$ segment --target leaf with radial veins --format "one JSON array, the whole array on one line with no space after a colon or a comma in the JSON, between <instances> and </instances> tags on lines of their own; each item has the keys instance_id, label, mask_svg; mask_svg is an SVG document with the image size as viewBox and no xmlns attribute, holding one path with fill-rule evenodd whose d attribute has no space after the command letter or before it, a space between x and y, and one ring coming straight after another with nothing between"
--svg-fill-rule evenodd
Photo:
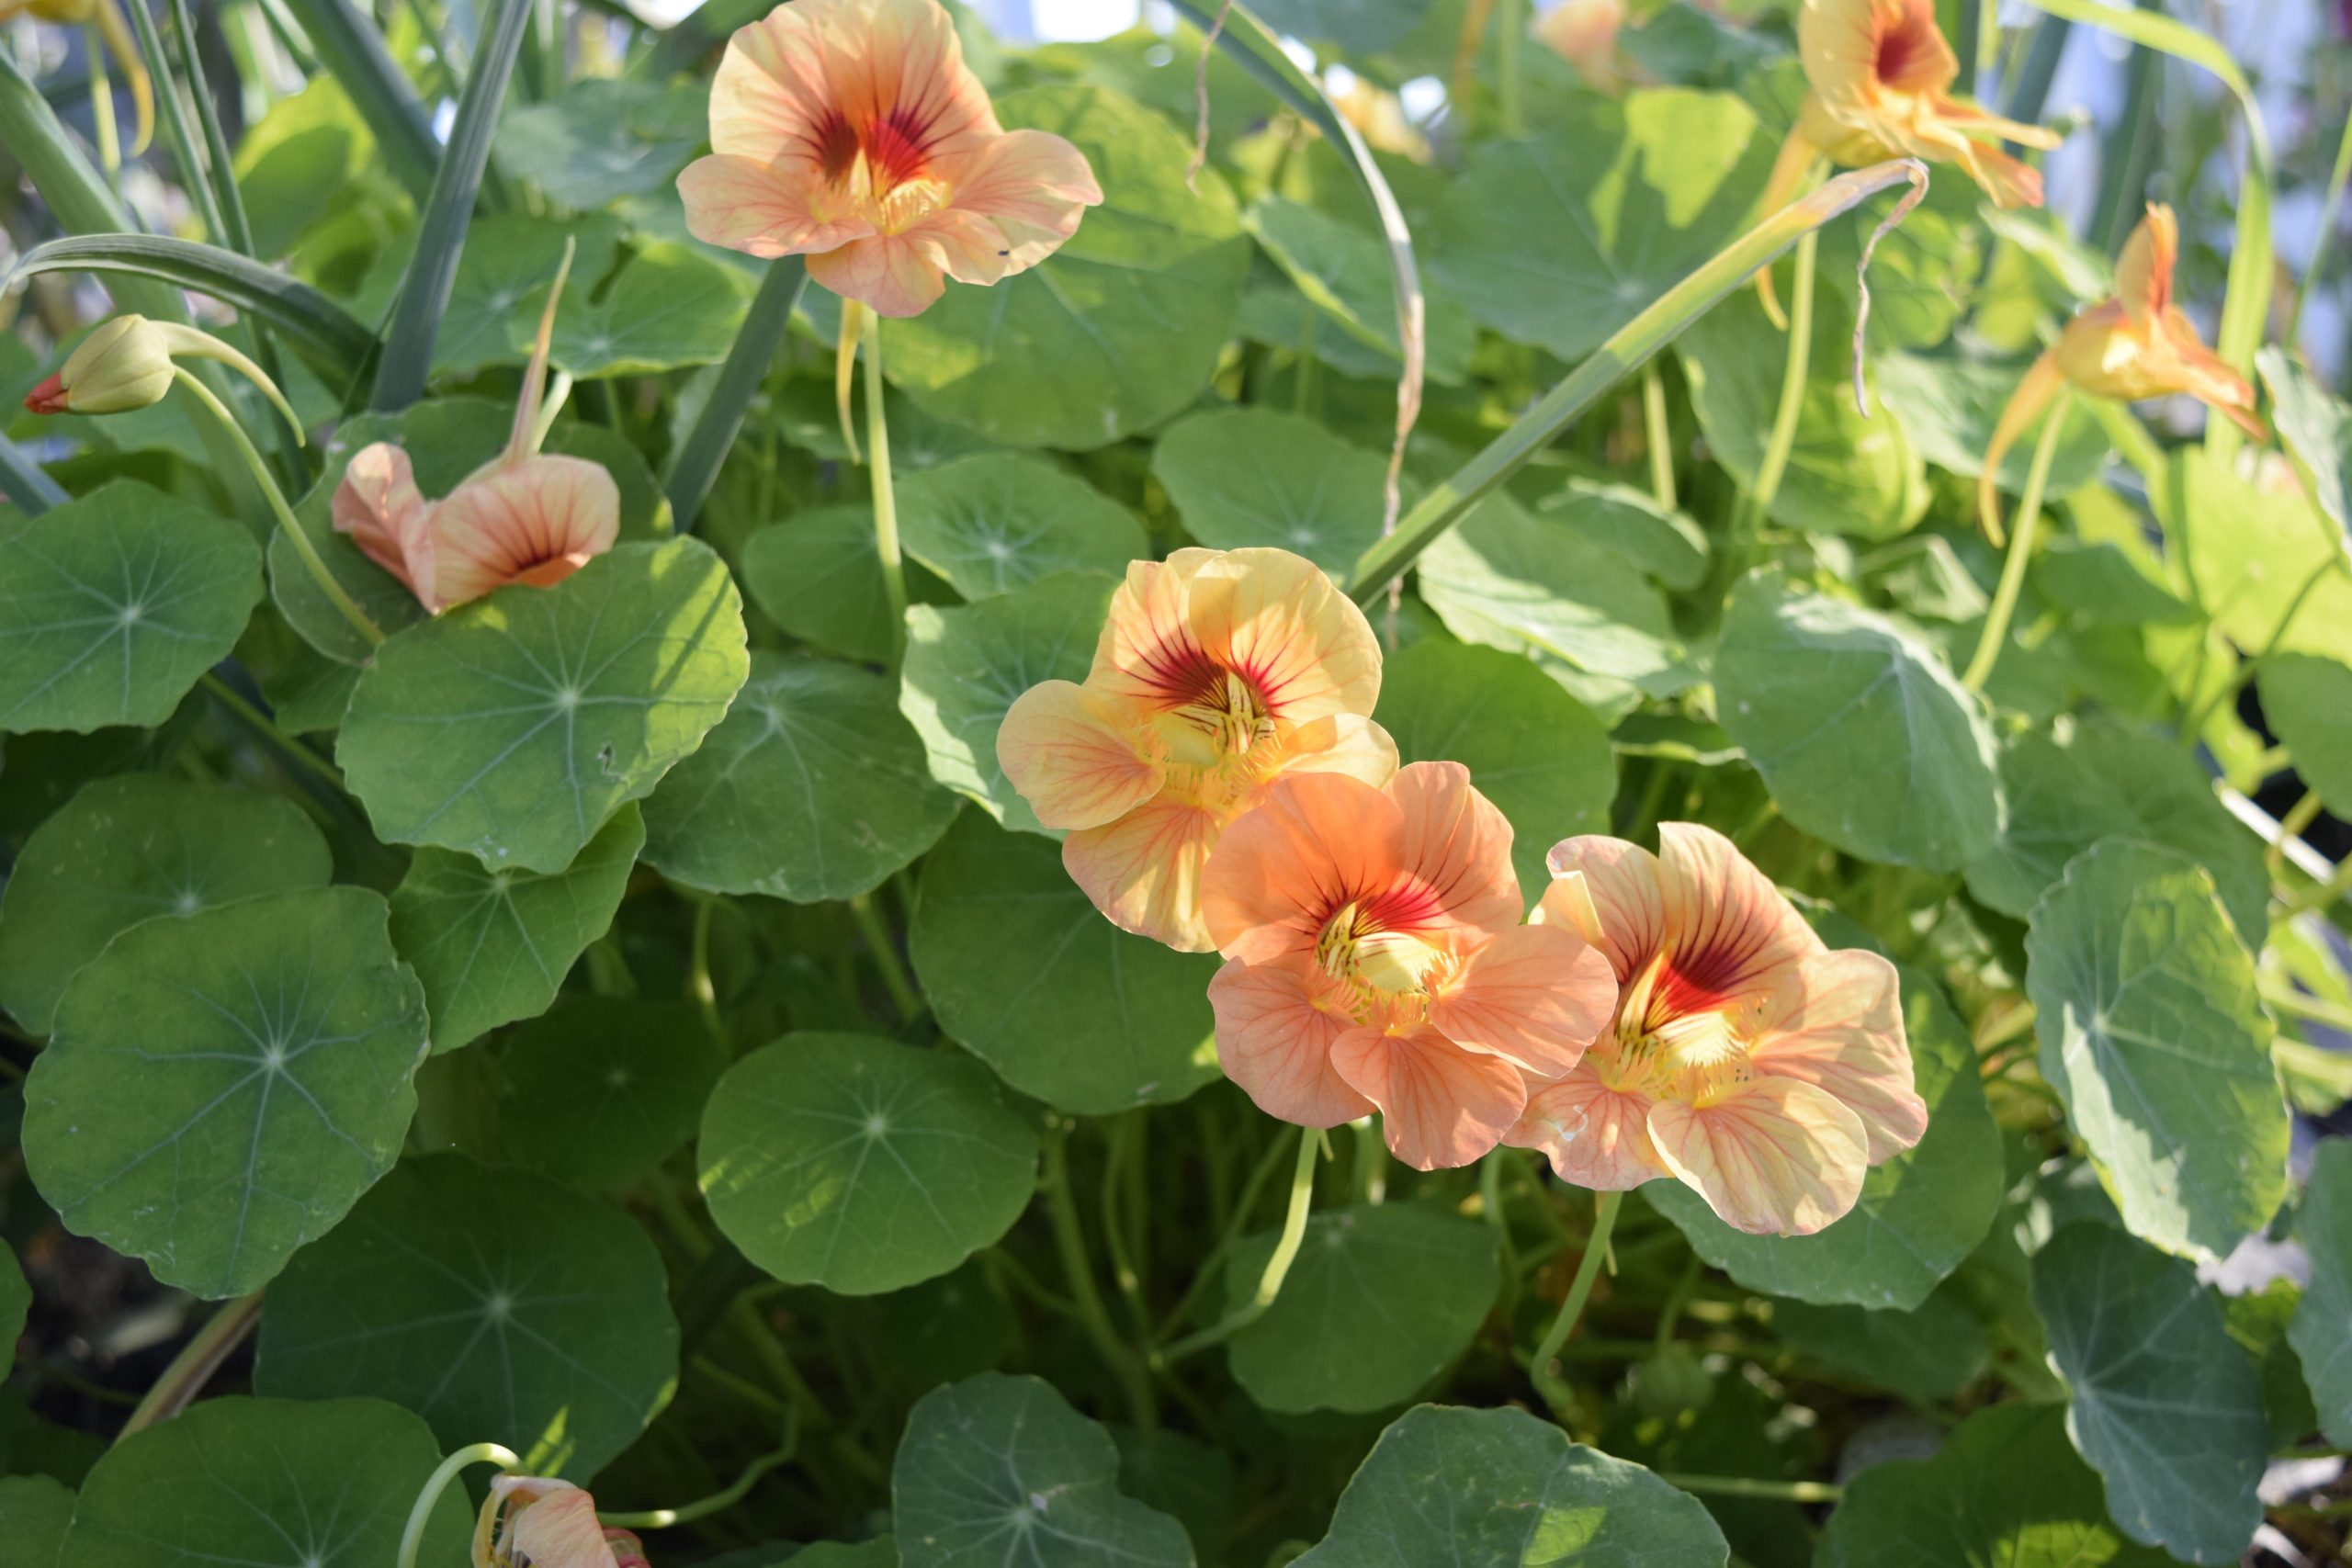
<instances>
[{"instance_id":1,"label":"leaf with radial veins","mask_svg":"<svg viewBox=\"0 0 2352 1568\"><path fill-rule=\"evenodd\" d=\"M976 1250L1000 1239L1025 1210L1036 1186L1037 1136L1028 1119L1007 1105L991 1074L963 1054L854 1034L791 1034L738 1062L707 1101L698 1146L701 1185L714 1221L756 1266L789 1283L814 1283L842 1295L867 1295L897 1290L947 1272Z\"/></svg>"},{"instance_id":2,"label":"leaf with radial veins","mask_svg":"<svg viewBox=\"0 0 2352 1568\"><path fill-rule=\"evenodd\" d=\"M213 1299L247 1293L272 1279L297 1247L331 1228L396 1159L416 1102L412 1078L426 1047L423 990L390 943L385 900L362 888L331 887L264 895L179 919L150 920L120 935L74 978L57 1007L52 1038L26 1081L25 1154L37 1186L70 1228L146 1260L159 1279Z\"/></svg>"},{"instance_id":3,"label":"leaf with radial veins","mask_svg":"<svg viewBox=\"0 0 2352 1568\"><path fill-rule=\"evenodd\" d=\"M2266 661L2260 669L2258 691L2265 720L2291 754L2296 773L2334 815L2352 818L2352 665L2311 655L2290 654Z\"/></svg>"},{"instance_id":4,"label":"leaf with radial veins","mask_svg":"<svg viewBox=\"0 0 2352 1568\"><path fill-rule=\"evenodd\" d=\"M260 552L244 527L126 479L51 509L11 529L0 552L0 732L89 731L119 724L151 728L165 721L200 676L231 652L261 595Z\"/></svg>"},{"instance_id":5,"label":"leaf with radial veins","mask_svg":"<svg viewBox=\"0 0 2352 1568\"><path fill-rule=\"evenodd\" d=\"M1149 545L1142 525L1127 509L1042 457L1021 454L993 453L968 457L907 475L898 481L896 499L905 552L944 578L966 600L974 602L1021 589L1060 571L1086 571L1113 576L1123 575L1129 561L1148 555ZM872 524L860 509L870 538Z\"/></svg>"},{"instance_id":6,"label":"leaf with radial veins","mask_svg":"<svg viewBox=\"0 0 2352 1568\"><path fill-rule=\"evenodd\" d=\"M62 1547L73 1519L77 1494L51 1476L38 1474L0 1476L0 1540L8 1544L10 1568L56 1568Z\"/></svg>"},{"instance_id":7,"label":"leaf with radial veins","mask_svg":"<svg viewBox=\"0 0 2352 1568\"><path fill-rule=\"evenodd\" d=\"M1306 557L1328 572L1340 577L1380 536L1387 466L1385 455L1342 441L1312 419L1274 410L1247 407L1192 414L1164 431L1153 451L1152 468L1190 536L1213 549L1271 547Z\"/></svg>"},{"instance_id":8,"label":"leaf with radial veins","mask_svg":"<svg viewBox=\"0 0 2352 1568\"><path fill-rule=\"evenodd\" d=\"M684 537L665 544L623 544L550 589L515 584L403 633L385 644L356 690L336 750L349 784L385 840L464 851L493 867L562 872L621 805L645 796L723 716L750 670L739 596L723 563L700 541Z\"/></svg>"},{"instance_id":9,"label":"leaf with radial veins","mask_svg":"<svg viewBox=\"0 0 2352 1568\"><path fill-rule=\"evenodd\" d=\"M202 1401L179 1416L126 1438L106 1454L85 1480L58 1568L177 1568L190 1564L233 1564L240 1568L378 1568L395 1560L413 1506L442 1456L424 1421L394 1405L363 1398L313 1403L230 1397ZM453 1564L465 1559L469 1521L462 1488L444 1491L424 1530L419 1562Z\"/></svg>"},{"instance_id":10,"label":"leaf with radial veins","mask_svg":"<svg viewBox=\"0 0 2352 1568\"><path fill-rule=\"evenodd\" d=\"M1386 245L1371 226L1368 213L1360 226L1279 195L1260 196L1242 216L1249 231L1324 321L1318 335L1327 345L1335 338L1384 378L1394 379L1402 368L1394 275ZM1426 375L1433 384L1458 385L1467 377L1478 339L1469 314L1452 294L1423 278ZM1295 299L1283 346L1294 344L1301 334Z\"/></svg>"},{"instance_id":11,"label":"leaf with radial veins","mask_svg":"<svg viewBox=\"0 0 2352 1568\"><path fill-rule=\"evenodd\" d=\"M425 987L435 1054L459 1048L498 1025L537 1015L548 1008L579 954L609 929L646 834L639 808L624 806L563 871L544 874L510 867L491 871L470 855L429 847L419 850L390 901L392 940Z\"/></svg>"},{"instance_id":12,"label":"leaf with radial veins","mask_svg":"<svg viewBox=\"0 0 2352 1568\"><path fill-rule=\"evenodd\" d=\"M2290 1118L2269 1048L2275 1030L2258 998L2254 963L2227 920L2205 870L2174 852L2133 840L2111 840L2075 858L2030 913L2026 989L2035 1007L2041 1065L2132 1233L2168 1251L2220 1258L2269 1221L2286 1194Z\"/></svg>"},{"instance_id":13,"label":"leaf with radial veins","mask_svg":"<svg viewBox=\"0 0 2352 1568\"><path fill-rule=\"evenodd\" d=\"M932 1391L911 1411L892 1467L892 1504L900 1562L908 1568L999 1568L1016 1562L1027 1568L1098 1568L1114 1562L1130 1568L1192 1568L1195 1556L1179 1522L1120 1493L1118 1451L1109 1432L1074 1410L1052 1386L1035 1378L989 1373Z\"/></svg>"},{"instance_id":14,"label":"leaf with radial veins","mask_svg":"<svg viewBox=\"0 0 2352 1568\"><path fill-rule=\"evenodd\" d=\"M698 1008L687 1002L605 996L580 996L560 999L551 1010L509 1029L499 1041L500 1149L515 1162L588 1191L617 1191L646 1179L692 1138L728 1060Z\"/></svg>"},{"instance_id":15,"label":"leaf with radial veins","mask_svg":"<svg viewBox=\"0 0 2352 1568\"><path fill-rule=\"evenodd\" d=\"M444 1446L495 1440L520 1453L526 1472L586 1480L629 1444L667 1402L678 1374L679 1336L661 1257L643 1229L618 1210L527 1173L489 1170L456 1155L406 1160L328 1237L302 1253L271 1290L259 1339L256 1386L267 1393L314 1400L358 1393L390 1400L423 1416Z\"/></svg>"},{"instance_id":16,"label":"leaf with radial veins","mask_svg":"<svg viewBox=\"0 0 2352 1568\"><path fill-rule=\"evenodd\" d=\"M2106 1224L2078 1224L2063 1228L2035 1254L2031 1274L2033 1302L2048 1331L2051 1363L2073 1390L2066 1427L2077 1450L2105 1478L2108 1510L2130 1536L2188 1562L2208 1564L2238 1563L2263 1517L2257 1491L2270 1445L2256 1362L2230 1336L2221 1306L2188 1262L2165 1257L2123 1231Z\"/></svg>"},{"instance_id":17,"label":"leaf with radial veins","mask_svg":"<svg viewBox=\"0 0 2352 1568\"><path fill-rule=\"evenodd\" d=\"M1758 1236L1738 1231L1718 1219L1696 1190L1665 1179L1642 1189L1650 1202L1680 1228L1701 1256L1751 1289L1819 1304L1845 1303L1896 1312L1915 1311L1983 1241L2000 1207L2006 1185L2000 1135L1980 1082L1977 1055L1964 1027L1931 979L1908 968L1900 970L1905 1028L1917 1090L1930 1109L1928 1130L1917 1145L1868 1170L1853 1211L1809 1236Z\"/></svg>"},{"instance_id":18,"label":"leaf with radial veins","mask_svg":"<svg viewBox=\"0 0 2352 1568\"><path fill-rule=\"evenodd\" d=\"M1342 1493L1325 1540L1295 1561L1299 1568L1424 1568L1445 1562L1465 1568L1634 1568L1637 1564L1695 1568L1726 1564L1730 1549L1703 1505L1642 1467L1572 1442L1557 1426L1514 1408L1474 1409L1429 1404L1410 1409L1384 1431Z\"/></svg>"},{"instance_id":19,"label":"leaf with radial veins","mask_svg":"<svg viewBox=\"0 0 2352 1568\"><path fill-rule=\"evenodd\" d=\"M1005 827L1031 833L1046 832L1028 806L1006 779L997 759L996 735L1010 706L1032 685L1048 680L1082 681L1087 675L1115 585L1113 579L1067 572L1019 591L960 608L912 607L907 615L908 645L899 705L923 740L933 778L977 802Z\"/></svg>"},{"instance_id":20,"label":"leaf with radial veins","mask_svg":"<svg viewBox=\"0 0 2352 1568\"><path fill-rule=\"evenodd\" d=\"M809 904L869 893L926 852L945 830L962 803L930 775L920 737L892 705L893 685L881 675L838 661L762 650L752 656L751 677L724 719L695 753L674 769L645 806L646 859L674 883L711 893L765 895Z\"/></svg>"},{"instance_id":21,"label":"leaf with radial veins","mask_svg":"<svg viewBox=\"0 0 2352 1568\"><path fill-rule=\"evenodd\" d=\"M70 979L119 932L153 917L192 915L243 897L326 884L333 867L327 845L309 818L288 798L200 784L156 774L134 773L94 781L27 840L0 897L0 1004L35 1033L47 1033L55 1004Z\"/></svg>"},{"instance_id":22,"label":"leaf with radial veins","mask_svg":"<svg viewBox=\"0 0 2352 1568\"><path fill-rule=\"evenodd\" d=\"M2352 1143L2328 1138L2313 1150L2309 1182L2295 1218L2295 1233L2310 1258L2310 1274L2287 1335L2301 1361L2324 1431L2338 1445L2352 1439Z\"/></svg>"},{"instance_id":23,"label":"leaf with radial veins","mask_svg":"<svg viewBox=\"0 0 2352 1568\"><path fill-rule=\"evenodd\" d=\"M1301 1249L1272 1306L1228 1342L1232 1375L1262 1408L1288 1414L1325 1408L1363 1415L1407 1401L1464 1353L1492 1307L1498 1289L1496 1233L1491 1226L1424 1205L1398 1202L1329 1211L1311 1217ZM1254 1295L1276 1240L1268 1231L1237 1243L1227 1265L1227 1310L1237 1310Z\"/></svg>"},{"instance_id":24,"label":"leaf with radial veins","mask_svg":"<svg viewBox=\"0 0 2352 1568\"><path fill-rule=\"evenodd\" d=\"M1212 1045L1214 1020L1204 988L1218 966L1213 954L1180 953L1111 925L1068 876L1056 844L1036 836L1007 832L973 813L964 816L927 860L909 942L912 964L944 1031L986 1062L1012 1087L1073 1114L1102 1114L1182 1100L1218 1076Z\"/></svg>"}]
</instances>

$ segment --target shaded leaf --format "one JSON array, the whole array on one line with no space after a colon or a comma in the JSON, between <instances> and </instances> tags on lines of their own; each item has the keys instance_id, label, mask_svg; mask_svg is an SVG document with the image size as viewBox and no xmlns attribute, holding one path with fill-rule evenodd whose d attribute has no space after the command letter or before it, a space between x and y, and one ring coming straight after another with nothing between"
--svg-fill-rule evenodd
<instances>
[{"instance_id":1,"label":"shaded leaf","mask_svg":"<svg viewBox=\"0 0 2352 1568\"><path fill-rule=\"evenodd\" d=\"M501 1042L501 1147L521 1164L589 1191L616 1191L644 1179L693 1138L707 1100L728 1063L697 1009L685 1003L612 997L579 997L560 1001L551 1010L509 1030Z\"/></svg>"}]
</instances>

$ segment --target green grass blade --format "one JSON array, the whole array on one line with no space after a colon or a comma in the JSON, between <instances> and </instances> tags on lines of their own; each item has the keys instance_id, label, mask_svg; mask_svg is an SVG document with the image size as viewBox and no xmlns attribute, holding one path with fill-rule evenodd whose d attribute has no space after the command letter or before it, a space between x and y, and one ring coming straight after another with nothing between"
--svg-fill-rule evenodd
<instances>
[{"instance_id":1,"label":"green grass blade","mask_svg":"<svg viewBox=\"0 0 2352 1568\"><path fill-rule=\"evenodd\" d=\"M1835 176L1811 194L1770 217L1661 295L1606 342L1528 412L1449 479L1425 494L1395 531L1364 552L1348 581L1348 592L1361 603L1370 604L1430 546L1485 496L1726 295L1808 232L1817 229L1872 195L1906 182L1923 190L1928 175L1924 164L1908 159L1883 163Z\"/></svg>"},{"instance_id":2,"label":"green grass blade","mask_svg":"<svg viewBox=\"0 0 2352 1568\"><path fill-rule=\"evenodd\" d=\"M285 0L320 58L338 81L370 130L389 170L421 205L430 195L441 154L427 115L416 93L390 53L379 30L346 0Z\"/></svg>"},{"instance_id":3,"label":"green grass blade","mask_svg":"<svg viewBox=\"0 0 2352 1568\"><path fill-rule=\"evenodd\" d=\"M531 0L500 0L469 62L468 79L457 109L449 141L423 217L416 245L387 330L371 401L377 410L396 411L414 402L424 390L435 339L447 303L488 161L499 114L533 10Z\"/></svg>"},{"instance_id":4,"label":"green grass blade","mask_svg":"<svg viewBox=\"0 0 2352 1568\"><path fill-rule=\"evenodd\" d=\"M805 258L788 255L772 262L725 361L710 396L673 461L664 482L677 531L690 531L711 489L726 454L740 431L748 407L770 367L806 283Z\"/></svg>"}]
</instances>

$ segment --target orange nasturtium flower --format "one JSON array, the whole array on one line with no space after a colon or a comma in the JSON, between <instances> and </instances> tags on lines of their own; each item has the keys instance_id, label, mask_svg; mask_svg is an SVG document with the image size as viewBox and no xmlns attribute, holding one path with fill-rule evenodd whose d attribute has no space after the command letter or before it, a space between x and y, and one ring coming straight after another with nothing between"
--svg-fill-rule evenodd
<instances>
[{"instance_id":1,"label":"orange nasturtium flower","mask_svg":"<svg viewBox=\"0 0 2352 1568\"><path fill-rule=\"evenodd\" d=\"M1404 767L1381 789L1340 774L1299 775L1272 785L1261 805L1227 829L1204 878L1203 909L1226 964L1209 986L1222 1066L1271 1115L1306 1126L1327 1126L1381 1110L1390 1149L1419 1170L1467 1165L1491 1150L1526 1110L1531 1088L1569 1073L1610 1016L1617 990L1607 959L1571 927L1521 924L1522 897L1510 859L1512 829L1457 762L1421 762Z\"/></svg>"},{"instance_id":2,"label":"orange nasturtium flower","mask_svg":"<svg viewBox=\"0 0 2352 1568\"><path fill-rule=\"evenodd\" d=\"M891 318L917 315L942 296L944 276L987 285L1037 265L1068 240L1102 194L1082 153L1064 138L1035 130L1003 130L978 80L966 67L951 18L934 0L796 0L733 34L716 76L710 104L711 154L690 164L678 179L689 230L699 239L763 257L806 254L811 279Z\"/></svg>"},{"instance_id":3,"label":"orange nasturtium flower","mask_svg":"<svg viewBox=\"0 0 2352 1568\"><path fill-rule=\"evenodd\" d=\"M471 1568L650 1568L638 1537L627 1530L600 1525L592 1495L565 1481L503 1474L494 1480L478 1518L471 1552Z\"/></svg>"},{"instance_id":4,"label":"orange nasturtium flower","mask_svg":"<svg viewBox=\"0 0 2352 1568\"><path fill-rule=\"evenodd\" d=\"M2152 203L2118 259L2116 296L2079 313L2029 372L2001 415L1985 455L1979 485L1980 514L1986 531L1997 543L2001 536L1996 480L2002 459L2066 384L2098 397L2129 402L2185 392L2234 421L2259 441L2267 429L2255 412L2255 391L2245 378L2204 346L2193 323L2174 302L2172 282L2178 244L2177 222L2169 206Z\"/></svg>"},{"instance_id":5,"label":"orange nasturtium flower","mask_svg":"<svg viewBox=\"0 0 2352 1568\"><path fill-rule=\"evenodd\" d=\"M151 142L153 126L153 92L151 75L134 43L126 17L115 0L0 0L0 24L24 15L62 26L82 26L95 30L121 67L132 96L135 117L135 133L130 153L134 157L145 152Z\"/></svg>"},{"instance_id":6,"label":"orange nasturtium flower","mask_svg":"<svg viewBox=\"0 0 2352 1568\"><path fill-rule=\"evenodd\" d=\"M1200 873L1223 828L1257 803L1269 783L1289 773L1343 773L1377 786L1396 770L1396 744L1370 717L1378 694L1382 657L1364 614L1310 561L1278 548L1184 549L1162 562L1135 561L1114 598L1085 682L1048 681L1028 690L1009 709L996 742L1000 765L1046 828L1071 830L1062 851L1066 869L1108 919L1183 952L1216 947L1200 909Z\"/></svg>"},{"instance_id":7,"label":"orange nasturtium flower","mask_svg":"<svg viewBox=\"0 0 2352 1568\"><path fill-rule=\"evenodd\" d=\"M1830 951L1775 886L1721 834L1696 824L1664 823L1658 856L1620 840L1595 836L1566 840L1548 857L1554 875L1536 919L1585 931L1608 956L1622 988L1616 1017L1570 1074L1535 1093L1506 1143L1543 1150L1564 1180L1610 1191L1670 1175L1696 1190L1724 1222L1751 1234L1811 1235L1847 1213L1857 1200L1865 1168L1915 1145L1927 1128L1928 1110L1915 1089L1894 968L1866 950Z\"/></svg>"},{"instance_id":8,"label":"orange nasturtium flower","mask_svg":"<svg viewBox=\"0 0 2352 1568\"><path fill-rule=\"evenodd\" d=\"M542 389L556 309L571 263L569 249L545 306L506 449L437 502L425 499L417 486L408 454L392 443L373 443L354 456L331 502L333 525L379 565L401 580L429 612L437 614L512 583L552 586L614 545L618 532L619 498L616 483L604 467L582 458L539 453Z\"/></svg>"}]
</instances>

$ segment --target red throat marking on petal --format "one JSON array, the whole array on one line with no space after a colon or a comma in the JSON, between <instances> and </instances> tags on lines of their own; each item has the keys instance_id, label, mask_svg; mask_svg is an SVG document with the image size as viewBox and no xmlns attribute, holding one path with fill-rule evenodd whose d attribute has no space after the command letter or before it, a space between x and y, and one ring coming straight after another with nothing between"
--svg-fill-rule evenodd
<instances>
[{"instance_id":1,"label":"red throat marking on petal","mask_svg":"<svg viewBox=\"0 0 2352 1568\"><path fill-rule=\"evenodd\" d=\"M1900 15L1878 35L1872 74L1881 84L1901 87L1909 74L1925 63L1937 36L1931 7L1921 5L1906 5Z\"/></svg>"}]
</instances>

